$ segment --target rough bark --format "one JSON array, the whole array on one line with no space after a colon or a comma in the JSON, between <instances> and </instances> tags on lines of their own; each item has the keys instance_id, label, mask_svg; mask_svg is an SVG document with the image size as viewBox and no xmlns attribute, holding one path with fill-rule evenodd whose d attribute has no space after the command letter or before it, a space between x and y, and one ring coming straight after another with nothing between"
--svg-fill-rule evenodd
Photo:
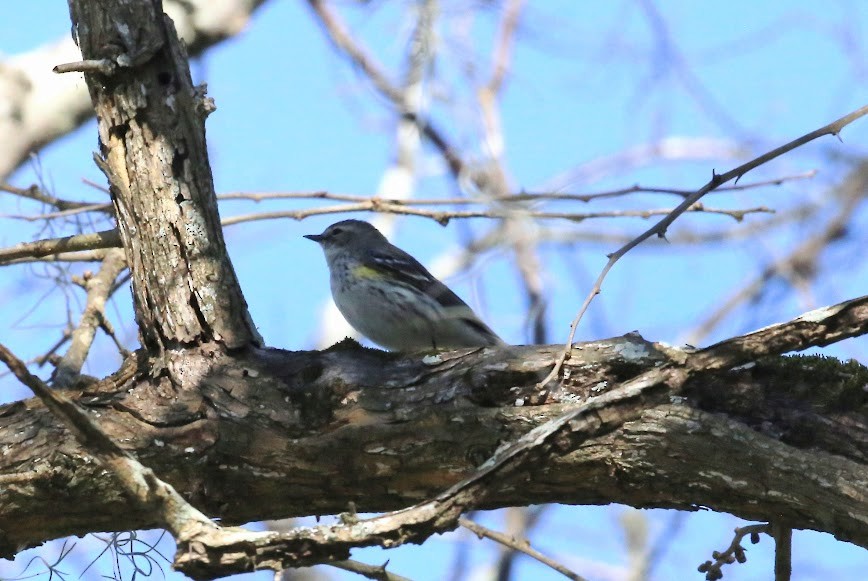
<instances>
[{"instance_id":1,"label":"rough bark","mask_svg":"<svg viewBox=\"0 0 868 581\"><path fill-rule=\"evenodd\" d=\"M348 346L319 353L253 349L241 357L190 353L190 370L209 369L198 390L177 391L168 379L155 382L135 375L148 371L144 361L129 361L118 377L82 391L79 398L99 419L101 427L208 514L232 522L341 512L353 501L362 512L396 509L433 495L470 473L499 446L579 402L667 360L665 352L634 337L577 346L568 364L569 382L552 403L534 405L535 383L550 367L559 347L531 347L502 351L455 352L433 362ZM673 400L665 389L621 407L599 412L603 426L592 439L562 437L519 473L497 484L485 501L486 508L537 503L600 504L619 502L639 507L710 508L752 519L776 518L790 526L830 532L839 538L868 547L868 424L864 367L818 358L772 358L744 368L706 374ZM0 482L5 490L0 500L0 547L5 555L50 538L93 531L157 526L151 516L131 509L111 478L35 399L6 405L0 412Z\"/></svg>"},{"instance_id":2,"label":"rough bark","mask_svg":"<svg viewBox=\"0 0 868 581\"><path fill-rule=\"evenodd\" d=\"M119 229L133 275L133 294L144 347L113 376L71 392L115 442L130 450L204 512L227 523L344 511L351 500L363 512L396 509L430 497L475 471L501 445L585 402L604 402L532 451L534 455L491 481L477 508L552 502L587 504L618 502L641 507L710 508L789 527L817 529L868 547L868 425L864 367L824 359L766 357L867 332L868 297L810 314L778 329L750 335L696 353L650 344L635 335L574 347L554 393L536 388L559 354L561 346L468 350L430 356L389 354L346 343L321 353L261 349L222 243L201 124L208 104L191 86L186 58L156 0L70 0L84 57L109 64L86 75L99 118L102 166L110 180ZM130 506L112 474L95 462L38 400L29 400L0 407L0 554L7 555L59 535L160 526L152 513ZM654 380L618 399L605 399L630 380L659 371Z\"/></svg>"},{"instance_id":3,"label":"rough bark","mask_svg":"<svg viewBox=\"0 0 868 581\"><path fill-rule=\"evenodd\" d=\"M98 121L100 156L95 160L109 179L118 227L132 274L135 311L143 346L155 357L203 341L219 341L230 349L260 342L224 247L205 140L204 119L214 106L192 83L186 52L179 41L171 20L163 14L160 1L70 2L70 9L83 59L109 63L112 73L90 72L85 73ZM175 369L176 381L181 381L182 372Z\"/></svg>"}]
</instances>

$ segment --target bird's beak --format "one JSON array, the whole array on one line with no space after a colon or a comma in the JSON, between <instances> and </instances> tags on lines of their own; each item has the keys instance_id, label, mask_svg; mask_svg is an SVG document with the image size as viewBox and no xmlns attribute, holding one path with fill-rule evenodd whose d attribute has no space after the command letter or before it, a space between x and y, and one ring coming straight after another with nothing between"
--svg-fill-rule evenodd
<instances>
[{"instance_id":1,"label":"bird's beak","mask_svg":"<svg viewBox=\"0 0 868 581\"><path fill-rule=\"evenodd\" d=\"M314 234L312 235L303 235L303 237L318 243L321 243L324 237L322 234Z\"/></svg>"}]
</instances>

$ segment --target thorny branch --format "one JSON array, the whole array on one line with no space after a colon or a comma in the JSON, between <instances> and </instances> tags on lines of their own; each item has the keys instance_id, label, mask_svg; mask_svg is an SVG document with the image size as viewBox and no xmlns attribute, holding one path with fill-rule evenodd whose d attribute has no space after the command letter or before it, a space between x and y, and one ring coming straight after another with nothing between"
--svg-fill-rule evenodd
<instances>
[{"instance_id":1,"label":"thorny branch","mask_svg":"<svg viewBox=\"0 0 868 581\"><path fill-rule=\"evenodd\" d=\"M355 573L367 578L385 581L411 581L408 578L391 572L386 569L388 562L380 566L376 566L354 560L345 560L343 561L336 561L329 564L330 566Z\"/></svg>"},{"instance_id":2,"label":"thorny branch","mask_svg":"<svg viewBox=\"0 0 868 581\"><path fill-rule=\"evenodd\" d=\"M378 199L382 202L409 206L464 205L485 204L486 200L465 197L422 199L418 198L397 200L383 197L379 198L375 197L335 193L320 190L316 191L282 192L227 192L217 196L219 200L247 200L257 202L280 199L319 199L358 203L371 202ZM584 194L560 192L534 192L522 191L513 193L497 201L503 203L554 201L573 201L588 202L600 199L626 196L632 194L669 194L684 198L694 193L694 190L636 185L628 187ZM811 171L805 173L717 188L714 192L719 193L742 191L771 186L780 186L788 182L813 178L817 172Z\"/></svg>"},{"instance_id":3,"label":"thorny branch","mask_svg":"<svg viewBox=\"0 0 868 581\"><path fill-rule=\"evenodd\" d=\"M611 268L628 252L652 236L664 237L669 226L683 213L706 194L733 179L737 180L753 169L820 137L828 135L838 136L841 130L854 121L868 114L868 104L829 124L762 155L723 174L713 173L712 179L704 186L688 197L663 219L610 255L607 263L603 268L577 314L571 324L565 347L548 376L538 384L541 388L557 377L568 355L579 323L593 300L601 291L603 282Z\"/></svg>"},{"instance_id":4,"label":"thorny branch","mask_svg":"<svg viewBox=\"0 0 868 581\"><path fill-rule=\"evenodd\" d=\"M834 242L846 236L848 226L856 216L858 208L866 201L865 193L868 182L868 164L861 164L847 176L843 184L834 189L841 200L840 207L821 229L805 239L786 255L767 264L758 275L718 306L689 336L685 342L696 345L741 304L748 303L757 299L770 282L780 277L786 280L794 287L805 287L807 282L816 276L820 269L820 259L824 251Z\"/></svg>"},{"instance_id":5,"label":"thorny branch","mask_svg":"<svg viewBox=\"0 0 868 581\"><path fill-rule=\"evenodd\" d=\"M395 204L375 198L356 204L347 204L303 210L292 210L256 213L230 217L223 220L222 224L226 226L253 221L288 218L300 220L313 216L342 213L363 212L374 212L416 216L430 218L443 225L447 225L451 219L482 218L507 219L518 216L529 219L563 219L576 222L592 219L607 218L638 218L647 219L652 217L669 215L673 210L667 209L633 210L618 210L582 213L566 212L548 212L513 209L500 210L496 209L457 211L433 211L410 207L406 204ZM773 213L773 210L763 206L738 210L730 210L705 207L699 204L695 204L685 212L726 215L740 222L745 215L757 213Z\"/></svg>"}]
</instances>

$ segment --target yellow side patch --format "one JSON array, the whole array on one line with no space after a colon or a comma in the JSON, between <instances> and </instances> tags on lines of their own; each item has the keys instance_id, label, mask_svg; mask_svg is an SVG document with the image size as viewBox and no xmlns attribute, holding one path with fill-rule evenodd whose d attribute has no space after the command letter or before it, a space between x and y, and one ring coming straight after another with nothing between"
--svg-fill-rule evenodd
<instances>
[{"instance_id":1,"label":"yellow side patch","mask_svg":"<svg viewBox=\"0 0 868 581\"><path fill-rule=\"evenodd\" d=\"M381 278L383 275L376 270L370 267L366 266L357 266L353 271L353 276L361 278Z\"/></svg>"}]
</instances>

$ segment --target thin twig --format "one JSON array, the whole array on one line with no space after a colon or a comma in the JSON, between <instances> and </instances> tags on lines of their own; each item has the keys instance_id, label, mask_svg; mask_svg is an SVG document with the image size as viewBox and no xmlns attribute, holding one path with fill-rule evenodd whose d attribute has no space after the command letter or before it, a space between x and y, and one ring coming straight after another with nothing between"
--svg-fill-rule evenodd
<instances>
[{"instance_id":1,"label":"thin twig","mask_svg":"<svg viewBox=\"0 0 868 581\"><path fill-rule=\"evenodd\" d=\"M246 214L226 218L221 222L224 227L246 222L277 219L285 219L302 220L314 216L344 213L371 212L418 216L431 219L443 225L454 219L486 218L493 219L506 219L518 214L524 217L538 219L562 219L574 222L580 222L591 219L610 218L634 218L647 219L652 217L669 215L674 210L668 209L632 210L619 210L579 213L567 212L550 212L520 209L505 210L495 209L454 211L450 210L436 211L410 207L406 204L396 204L382 201L378 198L372 198L365 202L354 204L345 204L300 210L286 210ZM764 206L735 210L712 208L697 204L683 212L723 215L740 222L747 214L762 213L773 213L773 210Z\"/></svg>"},{"instance_id":2,"label":"thin twig","mask_svg":"<svg viewBox=\"0 0 868 581\"><path fill-rule=\"evenodd\" d=\"M63 74L73 72L99 73L106 76L113 74L117 67L115 63L108 59L92 59L72 62L57 65L52 69L54 73Z\"/></svg>"},{"instance_id":3,"label":"thin twig","mask_svg":"<svg viewBox=\"0 0 868 581\"><path fill-rule=\"evenodd\" d=\"M733 179L737 180L750 171L780 156L822 136L831 135L837 136L844 127L868 113L868 104L829 124L762 155L723 174L713 173L712 179L704 186L689 196L667 216L609 256L609 260L602 270L572 323L565 347L555 362L552 370L545 379L538 384L538 389L543 390L548 383L557 377L569 353L578 325L594 298L601 292L602 284L608 273L618 260L634 248L652 236L664 237L669 226L681 215L706 194Z\"/></svg>"},{"instance_id":4,"label":"thin twig","mask_svg":"<svg viewBox=\"0 0 868 581\"><path fill-rule=\"evenodd\" d=\"M720 304L716 308L685 340L690 344L698 344L706 337L740 305L750 303L758 298L771 281L780 276L794 283L798 279L805 280L817 275L818 270L817 266L823 251L833 242L842 238L862 201L861 197L850 196L843 203L841 208L826 224L821 230L805 240L785 256L766 265L758 275Z\"/></svg>"},{"instance_id":5,"label":"thin twig","mask_svg":"<svg viewBox=\"0 0 868 581\"><path fill-rule=\"evenodd\" d=\"M557 212L546 212L530 210L496 210L432 211L408 207L404 204L383 201L379 198L369 198L363 203L339 205L305 210L264 212L231 217L222 220L222 226L228 226L253 221L288 218L299 220L318 215L357 212L377 212L419 216L432 219L444 225L453 219L481 218L504 219L518 213L529 218L544 219L562 219L578 222L590 219L607 218L636 218L647 219L651 217L670 214L673 210L665 209L639 210L619 210L583 213ZM18 260L29 259L81 250L121 247L121 241L116 229L100 232L83 234L19 244L15 246L0 250L0 264L10 264ZM738 210L710 208L697 204L684 211L691 212L724 215L739 221L746 215L756 213L770 213L774 211L763 206Z\"/></svg>"},{"instance_id":6,"label":"thin twig","mask_svg":"<svg viewBox=\"0 0 868 581\"><path fill-rule=\"evenodd\" d=\"M216 195L219 200L247 200L256 202L286 199L316 199L360 203L387 203L410 206L465 205L489 204L492 200L473 197L435 198L417 198L401 200L372 196L334 193L321 190L291 192L229 192ZM684 198L694 193L695 190L636 185L628 187L584 194L557 192L540 192L520 191L497 199L497 203L510 203L548 201L576 201L587 202L597 199L617 197L632 194L665 194L678 196ZM717 193L741 191L766 187L780 186L787 182L813 178L817 174L816 169L806 173L730 186L723 186L713 191Z\"/></svg>"},{"instance_id":7,"label":"thin twig","mask_svg":"<svg viewBox=\"0 0 868 581\"><path fill-rule=\"evenodd\" d=\"M95 211L112 211L112 204L108 203L95 203L74 208L41 214L25 215L27 214L0 214L0 218L22 220L31 222L65 217Z\"/></svg>"},{"instance_id":8,"label":"thin twig","mask_svg":"<svg viewBox=\"0 0 868 581\"><path fill-rule=\"evenodd\" d=\"M525 554L531 557L549 567L568 578L577 581L586 581L585 578L580 576L563 565L532 548L527 540L519 541L512 537L493 530L483 526L467 518L462 517L458 521L460 525L476 534L480 538L488 538L505 546Z\"/></svg>"},{"instance_id":9,"label":"thin twig","mask_svg":"<svg viewBox=\"0 0 868 581\"><path fill-rule=\"evenodd\" d=\"M775 521L770 523L771 529L771 533L775 541L774 581L790 581L792 573L792 528Z\"/></svg>"},{"instance_id":10,"label":"thin twig","mask_svg":"<svg viewBox=\"0 0 868 581\"><path fill-rule=\"evenodd\" d=\"M734 536L729 546L722 552L714 550L712 554L713 561L707 560L698 567L698 571L705 574L706 581L717 581L723 578L722 567L736 562L743 563L747 560L745 549L741 544L742 539L750 534L751 543L755 544L759 542L759 533L771 534L771 526L767 524L757 524L735 528Z\"/></svg>"},{"instance_id":11,"label":"thin twig","mask_svg":"<svg viewBox=\"0 0 868 581\"><path fill-rule=\"evenodd\" d=\"M506 531L503 533L512 537L521 536L528 538L544 512L549 505L537 505L532 507L515 506L507 508L504 512ZM496 579L508 581L513 578L513 569L515 561L521 553L510 547L504 546L496 566ZM468 513L465 517L472 520L474 513Z\"/></svg>"},{"instance_id":12,"label":"thin twig","mask_svg":"<svg viewBox=\"0 0 868 581\"><path fill-rule=\"evenodd\" d=\"M401 91L390 81L371 55L352 38L346 26L335 12L331 11L322 0L308 0L309 5L322 26L329 40L361 71L367 76L377 90L390 101L400 114L408 116L418 125L422 133L431 144L440 151L454 177L459 178L465 175L467 166L442 132L435 128L430 121L407 109Z\"/></svg>"},{"instance_id":13,"label":"thin twig","mask_svg":"<svg viewBox=\"0 0 868 581\"><path fill-rule=\"evenodd\" d=\"M112 325L104 311L99 313L99 326L103 331L113 342L122 358L126 358L131 355L131 351L124 346L117 336Z\"/></svg>"},{"instance_id":14,"label":"thin twig","mask_svg":"<svg viewBox=\"0 0 868 581\"><path fill-rule=\"evenodd\" d=\"M491 203L510 197L510 188L504 156L506 146L499 100L511 62L512 47L525 0L511 0L505 4L492 53L492 69L489 80L476 91L482 119L482 140L487 158L484 164L485 169L473 173L471 177L485 198L490 198ZM527 306L527 318L532 329L531 343L547 343L546 306L544 283L546 278L529 221L533 217L522 209L507 204L500 229L514 256L514 262L519 274Z\"/></svg>"},{"instance_id":15,"label":"thin twig","mask_svg":"<svg viewBox=\"0 0 868 581\"><path fill-rule=\"evenodd\" d=\"M29 256L6 261L0 261L0 264L6 265L27 264L35 262L100 262L104 259L108 249L98 249L94 250L87 250L44 255L38 256Z\"/></svg>"},{"instance_id":16,"label":"thin twig","mask_svg":"<svg viewBox=\"0 0 868 581\"><path fill-rule=\"evenodd\" d=\"M55 357L57 351L71 339L73 331L71 325L62 332L61 336L54 345L51 346L48 351L34 359L33 362L34 363L41 367L45 365L45 363L51 361L53 357Z\"/></svg>"},{"instance_id":17,"label":"thin twig","mask_svg":"<svg viewBox=\"0 0 868 581\"><path fill-rule=\"evenodd\" d=\"M598 199L617 197L632 194L667 194L679 196L685 198L692 194L696 191L676 188L645 186L637 185L608 191L585 194L556 193L552 192L523 192L514 196L517 199L533 200L538 199L565 200L573 200L588 202ZM817 175L817 169L802 173L778 178L716 188L715 193L722 193L748 190L765 187L776 187L791 181L810 179Z\"/></svg>"},{"instance_id":18,"label":"thin twig","mask_svg":"<svg viewBox=\"0 0 868 581\"><path fill-rule=\"evenodd\" d=\"M92 205L91 203L66 200L46 193L36 185L32 185L27 188L19 188L7 183L0 183L0 190L24 198L44 203L60 210L70 210Z\"/></svg>"},{"instance_id":19,"label":"thin twig","mask_svg":"<svg viewBox=\"0 0 868 581\"><path fill-rule=\"evenodd\" d=\"M383 581L411 581L409 578L387 571L388 561L380 566L376 566L364 563L354 560L346 560L327 563L331 566L343 570L353 572L368 578Z\"/></svg>"},{"instance_id":20,"label":"thin twig","mask_svg":"<svg viewBox=\"0 0 868 581\"><path fill-rule=\"evenodd\" d=\"M484 89L493 95L498 94L502 88L512 62L511 56L513 43L523 7L524 0L512 0L503 9L504 15L498 33L498 38L492 59L492 72L489 80Z\"/></svg>"}]
</instances>

